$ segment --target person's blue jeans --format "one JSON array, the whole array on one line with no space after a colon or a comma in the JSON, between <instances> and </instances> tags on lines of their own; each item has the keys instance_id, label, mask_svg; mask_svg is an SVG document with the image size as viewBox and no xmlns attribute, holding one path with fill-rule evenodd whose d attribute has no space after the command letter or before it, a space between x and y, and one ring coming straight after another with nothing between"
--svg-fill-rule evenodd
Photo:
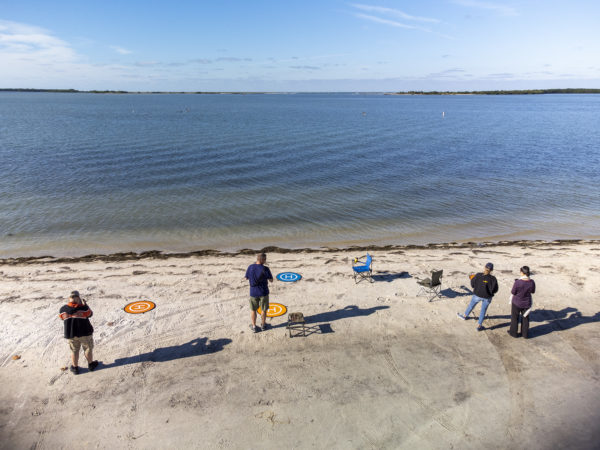
<instances>
[{"instance_id":1,"label":"person's blue jeans","mask_svg":"<svg viewBox=\"0 0 600 450\"><path fill-rule=\"evenodd\" d=\"M491 302L491 299L482 298L475 295L473 295L471 300L465 312L464 316L468 318L469 315L473 309L477 304L477 303L482 302L479 318L478 324L481 326L485 317L488 307Z\"/></svg>"}]
</instances>

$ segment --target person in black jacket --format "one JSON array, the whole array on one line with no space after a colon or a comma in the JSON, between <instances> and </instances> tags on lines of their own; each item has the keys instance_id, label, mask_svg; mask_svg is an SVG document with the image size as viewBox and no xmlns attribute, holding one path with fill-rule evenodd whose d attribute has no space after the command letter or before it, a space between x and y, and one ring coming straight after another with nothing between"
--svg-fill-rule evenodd
<instances>
[{"instance_id":1,"label":"person in black jacket","mask_svg":"<svg viewBox=\"0 0 600 450\"><path fill-rule=\"evenodd\" d=\"M75 374L79 374L79 368L78 363L80 350L82 346L87 360L89 370L92 371L98 366L98 361L93 360L93 328L89 319L93 314L85 300L81 299L78 291L72 291L70 295L70 302L62 307L59 312L59 317L63 320L64 326L64 337L68 340L71 353L72 364L69 370Z\"/></svg>"},{"instance_id":2,"label":"person in black jacket","mask_svg":"<svg viewBox=\"0 0 600 450\"><path fill-rule=\"evenodd\" d=\"M485 266L483 273L478 273L470 279L474 294L464 314L457 313L458 317L465 321L477 303L482 302L477 328L478 332L484 330L483 323L487 309L492 300L492 298L498 291L498 284L496 278L491 273L495 267L489 261Z\"/></svg>"}]
</instances>

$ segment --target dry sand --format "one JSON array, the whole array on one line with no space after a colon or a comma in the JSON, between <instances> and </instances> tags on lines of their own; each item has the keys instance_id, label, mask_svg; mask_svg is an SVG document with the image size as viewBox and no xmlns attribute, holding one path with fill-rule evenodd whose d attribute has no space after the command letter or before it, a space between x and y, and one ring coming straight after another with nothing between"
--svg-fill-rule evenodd
<instances>
[{"instance_id":1,"label":"dry sand","mask_svg":"<svg viewBox=\"0 0 600 450\"><path fill-rule=\"evenodd\" d=\"M270 320L274 328L254 335L249 329L248 285L241 280L252 256L238 255L114 261L25 261L0 264L0 311L0 447L5 448L251 448L255 449L320 448L459 448L599 448L600 433L600 242L590 241L582 243L518 243L514 245L373 250L375 282L353 283L350 261L361 252L349 250L307 253L270 253L268 263L274 274L293 270L304 275L300 283L273 282L270 299L307 315L311 328L307 337L288 338L284 316ZM78 289L94 311L95 355L102 363L96 372L73 375L60 369L70 361L57 312L72 289ZM486 332L475 331L476 320L460 321L455 317L469 302L468 272L479 271L487 261L493 261L501 289L489 308ZM523 263L531 266L537 286L529 340L507 336L510 309L508 293ZM443 298L432 302L417 295L416 279L434 268L444 269ZM128 302L148 298L158 305L152 312L128 315L122 309Z\"/></svg>"}]
</instances>

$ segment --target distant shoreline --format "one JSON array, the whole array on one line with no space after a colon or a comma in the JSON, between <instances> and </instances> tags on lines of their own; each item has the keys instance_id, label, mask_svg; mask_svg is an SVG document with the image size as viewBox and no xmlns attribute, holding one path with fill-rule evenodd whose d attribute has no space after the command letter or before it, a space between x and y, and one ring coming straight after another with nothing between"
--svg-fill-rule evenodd
<instances>
[{"instance_id":1,"label":"distant shoreline","mask_svg":"<svg viewBox=\"0 0 600 450\"><path fill-rule=\"evenodd\" d=\"M502 90L480 91L410 91L391 93L385 95L531 95L554 94L600 94L600 89L582 88L568 88L564 89L541 89L519 90Z\"/></svg>"},{"instance_id":2,"label":"distant shoreline","mask_svg":"<svg viewBox=\"0 0 600 450\"><path fill-rule=\"evenodd\" d=\"M247 95L268 94L272 94L275 92L264 92L220 91L134 91L112 90L87 90L65 89L47 89L25 88L0 88L0 92L11 92L34 93L63 93L86 94L192 94L217 95L224 94Z\"/></svg>"},{"instance_id":3,"label":"distant shoreline","mask_svg":"<svg viewBox=\"0 0 600 450\"><path fill-rule=\"evenodd\" d=\"M134 91L112 90L87 90L65 89L47 89L25 88L0 88L0 92L48 93L67 93L90 94L185 94L208 95L220 95L224 94L233 95L250 95L283 94L297 93L308 94L340 94L345 92L277 92L259 91L255 92L249 91ZM471 91L409 91L387 92L356 92L366 94L401 95L531 95L554 94L600 94L600 89L586 88L567 88L563 89L545 89L511 90Z\"/></svg>"}]
</instances>

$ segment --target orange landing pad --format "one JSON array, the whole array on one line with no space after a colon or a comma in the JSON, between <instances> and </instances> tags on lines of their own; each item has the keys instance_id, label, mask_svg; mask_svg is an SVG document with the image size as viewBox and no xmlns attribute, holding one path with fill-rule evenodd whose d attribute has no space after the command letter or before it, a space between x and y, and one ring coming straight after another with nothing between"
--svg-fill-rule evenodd
<instances>
[{"instance_id":1,"label":"orange landing pad","mask_svg":"<svg viewBox=\"0 0 600 450\"><path fill-rule=\"evenodd\" d=\"M139 314L147 312L155 308L156 306L154 302L148 301L138 301L127 304L124 308L124 311L131 314Z\"/></svg>"},{"instance_id":2,"label":"orange landing pad","mask_svg":"<svg viewBox=\"0 0 600 450\"><path fill-rule=\"evenodd\" d=\"M278 303L274 303L270 302L269 304L269 308L267 311L267 317L277 317L282 315L286 313L287 312L287 308L283 305ZM262 313L260 306L257 310L258 314L263 314Z\"/></svg>"}]
</instances>

